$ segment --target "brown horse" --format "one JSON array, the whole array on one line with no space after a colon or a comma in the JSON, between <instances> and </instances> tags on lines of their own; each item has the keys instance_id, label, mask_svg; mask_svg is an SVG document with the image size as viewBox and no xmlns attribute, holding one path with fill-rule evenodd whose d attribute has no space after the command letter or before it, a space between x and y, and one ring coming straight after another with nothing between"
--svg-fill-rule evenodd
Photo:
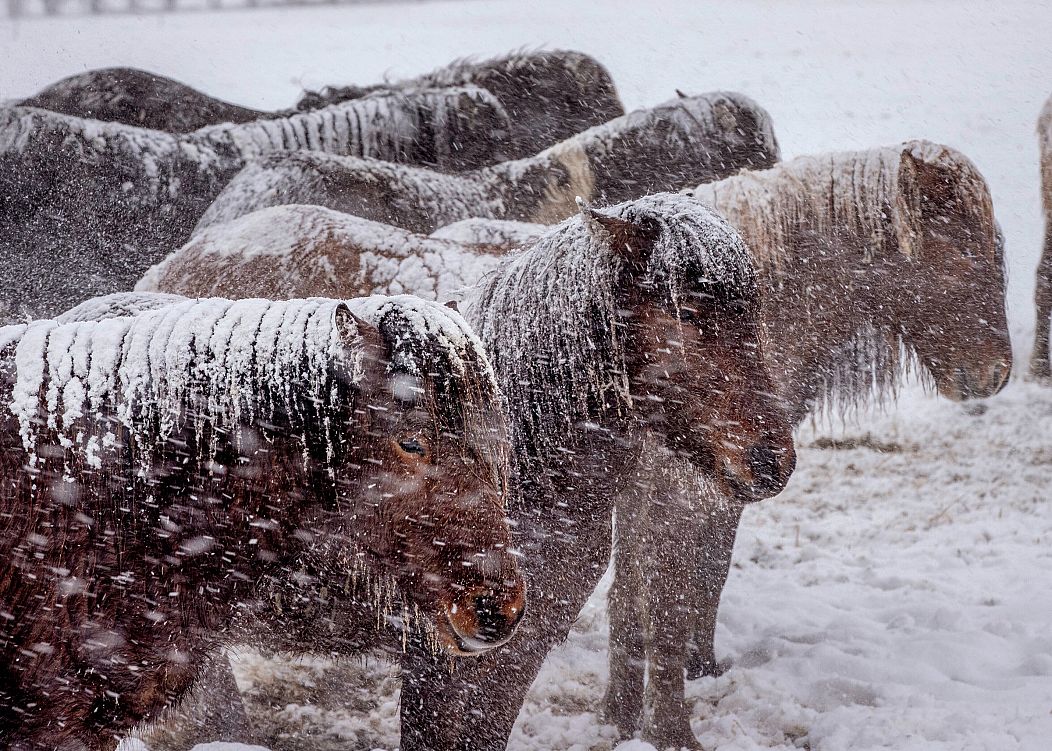
<instances>
[{"instance_id":1,"label":"brown horse","mask_svg":"<svg viewBox=\"0 0 1052 751\"><path fill-rule=\"evenodd\" d=\"M1045 222L1045 234L1043 250L1036 273L1035 306L1036 319L1035 326L1035 339L1031 357L1029 374L1031 378L1046 381L1052 380L1049 345L1052 314L1052 96L1046 102L1038 121L1037 129L1040 147L1041 181L1042 200Z\"/></svg>"},{"instance_id":2,"label":"brown horse","mask_svg":"<svg viewBox=\"0 0 1052 751\"><path fill-rule=\"evenodd\" d=\"M733 174L744 167L764 168L778 161L778 147L768 114L747 96L719 91L694 97L681 97L653 108L637 111L585 131L531 157L455 175L378 161L304 152L269 156L253 162L231 181L200 220L199 230L269 206L294 203L319 205L424 234L455 221L476 217L554 224L576 212L576 196L611 204L652 192L681 189Z\"/></svg>"},{"instance_id":3,"label":"brown horse","mask_svg":"<svg viewBox=\"0 0 1052 751\"><path fill-rule=\"evenodd\" d=\"M306 92L296 108L303 110L355 98L383 88L409 88L475 85L494 93L511 118L508 149L513 159L529 156L554 143L560 142L588 128L621 116L624 110L609 72L595 59L581 52L554 50L513 53L503 57L482 61L462 60L414 79L368 87L327 87L318 92Z\"/></svg>"},{"instance_id":4,"label":"brown horse","mask_svg":"<svg viewBox=\"0 0 1052 751\"><path fill-rule=\"evenodd\" d=\"M679 458L707 476L727 496L759 498L779 492L792 468L794 457L788 423L770 395L774 388L764 367L758 326L759 298L747 250L725 221L690 197L660 193L598 213L589 209L553 228L488 273L458 255L470 251L488 260L488 252L461 246L450 253L463 271L462 285L479 284L464 297L466 316L481 336L495 364L509 410L513 451L512 515L516 537L530 575L531 607L522 627L528 635L475 667L451 669L412 649L403 672L403 749L502 748L527 690L548 651L563 638L609 562L612 497L640 484L638 468L647 464L650 449ZM320 265L305 256L292 265L272 252L274 274L265 272L251 241L228 249L246 265L224 256L224 244L173 261L161 277L176 280L179 286L154 285L155 289L205 295L218 286L232 295L239 284L245 294L312 294L311 277L299 270ZM360 255L358 262L341 261L348 289L368 288L379 281L402 287L431 268L454 268L405 253L421 240L397 230L382 236L374 223L349 218L344 221L345 239L356 226L359 240L342 244L340 252ZM440 287L437 278L418 282L424 295ZM319 242L328 264L335 264L332 249ZM317 209L289 206L289 211L315 215Z\"/></svg>"},{"instance_id":5,"label":"brown horse","mask_svg":"<svg viewBox=\"0 0 1052 751\"><path fill-rule=\"evenodd\" d=\"M693 194L713 207L742 233L760 270L764 323L768 334L767 361L779 394L795 424L822 407L860 406L873 395L891 396L913 357L943 396L956 400L990 397L1006 383L1012 363L1006 315L1003 250L988 188L972 162L951 148L917 140L896 147L800 158L765 171L751 172L699 187ZM683 697L683 678L718 673L713 644L719 598L726 578L744 499L720 492L685 463L665 460L650 452L648 491L618 497L614 582L609 598L611 623L610 684L604 703L605 716L627 734L635 731L644 708L644 667L650 662L643 737L659 747L696 747ZM643 540L672 540L656 549Z\"/></svg>"},{"instance_id":6,"label":"brown horse","mask_svg":"<svg viewBox=\"0 0 1052 751\"><path fill-rule=\"evenodd\" d=\"M475 167L501 160L508 117L490 93L477 88L382 93L286 118L216 126L181 135L66 116L33 108L0 109L0 261L6 271L0 279L0 319L55 314L86 298L130 288L147 267L187 240L192 228L229 179L251 158L277 151L303 149L412 162L443 169Z\"/></svg>"},{"instance_id":7,"label":"brown horse","mask_svg":"<svg viewBox=\"0 0 1052 751\"><path fill-rule=\"evenodd\" d=\"M82 118L114 122L173 133L188 133L207 126L222 123L239 123L271 117L282 116L290 113L271 113L239 106L211 97L185 84L164 76L135 68L115 67L88 71L70 76L47 86L32 97L16 102L18 106L33 107Z\"/></svg>"},{"instance_id":8,"label":"brown horse","mask_svg":"<svg viewBox=\"0 0 1052 751\"><path fill-rule=\"evenodd\" d=\"M412 297L338 301L318 298L285 302L212 300L175 302L135 316L83 322L44 321L0 330L8 412L1 418L0 562L0 738L16 750L111 748L115 737L185 693L201 666L239 622L263 610L276 630L292 638L297 623L339 608L344 636L365 644L386 639L376 628L426 634L423 641L454 655L478 654L506 641L523 612L524 591L511 550L502 505L508 449L492 371L479 343L455 311Z\"/></svg>"}]
</instances>

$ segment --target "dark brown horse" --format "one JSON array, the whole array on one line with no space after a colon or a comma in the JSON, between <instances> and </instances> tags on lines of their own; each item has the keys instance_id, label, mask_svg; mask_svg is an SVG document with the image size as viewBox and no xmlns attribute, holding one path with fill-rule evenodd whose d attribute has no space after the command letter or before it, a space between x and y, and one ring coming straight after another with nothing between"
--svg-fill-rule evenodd
<instances>
[{"instance_id":1,"label":"dark brown horse","mask_svg":"<svg viewBox=\"0 0 1052 751\"><path fill-rule=\"evenodd\" d=\"M424 164L439 168L474 167L503 158L507 116L491 94L477 88L382 93L286 118L212 127L181 135L66 116L34 108L0 109L0 266L0 322L24 315L53 315L89 297L129 289L149 266L186 241L199 218L227 182L250 158L277 151L304 149Z\"/></svg>"},{"instance_id":2,"label":"dark brown horse","mask_svg":"<svg viewBox=\"0 0 1052 751\"><path fill-rule=\"evenodd\" d=\"M1039 119L1037 129L1040 147L1041 185L1042 202L1045 221L1045 232L1043 249L1036 273L1035 306L1035 338L1031 357L1029 374L1031 378L1044 381L1052 380L1052 368L1050 364L1050 320L1052 316L1052 96L1046 102Z\"/></svg>"},{"instance_id":3,"label":"dark brown horse","mask_svg":"<svg viewBox=\"0 0 1052 751\"><path fill-rule=\"evenodd\" d=\"M890 397L913 359L942 395L953 400L984 398L997 392L1008 380L1012 358L1006 318L1003 250L988 188L973 163L952 148L916 140L896 147L800 158L765 171L751 172L698 188L693 194L719 211L742 233L760 270L764 324L769 337L766 360L778 392L795 424L819 409L860 406L873 396ZM684 667L690 677L718 673L714 644L717 609L745 499L721 491L683 462L671 461L652 451L646 471L647 492L619 496L614 582L609 601L611 622L610 685L604 703L606 717L628 735L645 715L643 737L659 747L696 747L683 697ZM649 662L648 711L644 713L643 670ZM641 541L669 541L656 547Z\"/></svg>"},{"instance_id":4,"label":"dark brown horse","mask_svg":"<svg viewBox=\"0 0 1052 751\"><path fill-rule=\"evenodd\" d=\"M153 288L199 295L219 286L229 294L310 295L323 274L301 271L318 267L318 258L347 271L338 280L352 289L387 283L401 289L415 280L422 295L458 282L427 276L438 269L462 269L462 285L478 283L461 304L494 361L508 405L513 449L512 515L517 545L530 574L531 606L522 628L527 636L476 667L449 667L411 649L402 677L403 749L502 749L527 690L548 651L564 637L609 562L612 498L637 486L651 450L688 463L728 496L758 498L777 493L786 481L794 459L788 423L770 395L773 388L763 364L756 282L745 246L723 220L688 196L659 194L599 212L587 210L557 226L495 268L467 261L472 255L489 263L493 253L451 243L430 246L413 256L422 238L349 216L341 220L313 207L287 207L285 217L271 209L249 216L262 239L274 228L273 245L226 244L212 235L213 251L174 256L164 276L179 284ZM280 233L279 225L296 227L295 214L341 227L337 245L314 241L315 255L301 254L305 244ZM229 238L241 232L229 224Z\"/></svg>"},{"instance_id":5,"label":"dark brown horse","mask_svg":"<svg viewBox=\"0 0 1052 751\"><path fill-rule=\"evenodd\" d=\"M382 88L408 88L477 85L493 93L504 107L511 119L508 148L512 158L526 157L586 129L624 115L624 110L609 72L595 59L581 52L554 50L513 53L503 57L483 61L463 60L413 79L367 87L347 86L329 86L318 92L306 92L296 108L303 110L358 97Z\"/></svg>"},{"instance_id":6,"label":"dark brown horse","mask_svg":"<svg viewBox=\"0 0 1052 751\"><path fill-rule=\"evenodd\" d=\"M524 610L524 589L510 550L503 505L507 445L492 371L479 344L455 311L414 297L354 300L182 301L134 316L83 322L44 321L3 330L6 415L1 419L0 554L0 735L9 749L111 749L115 737L183 695L209 656L240 622L265 611L276 631L292 639L299 621L319 622L329 610L340 609L342 636L363 645L391 637L377 635L381 624L451 655L478 654L507 640Z\"/></svg>"},{"instance_id":7,"label":"dark brown horse","mask_svg":"<svg viewBox=\"0 0 1052 751\"><path fill-rule=\"evenodd\" d=\"M173 133L186 133L211 125L222 123L240 123L269 117L282 116L290 113L271 113L239 106L214 98L180 82L164 76L135 68L115 67L88 71L70 76L46 87L33 96L15 103L20 106L41 108L72 116L114 122Z\"/></svg>"},{"instance_id":8,"label":"dark brown horse","mask_svg":"<svg viewBox=\"0 0 1052 751\"><path fill-rule=\"evenodd\" d=\"M424 234L456 221L475 217L555 224L576 212L576 197L607 203L625 201L650 192L681 189L730 175L743 168L763 168L777 162L779 151L768 114L751 99L736 93L719 92L690 97L682 97L650 109L639 110L583 132L533 156L455 175L378 161L304 152L267 156L251 163L226 187L202 218L197 230L270 206L293 203L318 205Z\"/></svg>"}]
</instances>

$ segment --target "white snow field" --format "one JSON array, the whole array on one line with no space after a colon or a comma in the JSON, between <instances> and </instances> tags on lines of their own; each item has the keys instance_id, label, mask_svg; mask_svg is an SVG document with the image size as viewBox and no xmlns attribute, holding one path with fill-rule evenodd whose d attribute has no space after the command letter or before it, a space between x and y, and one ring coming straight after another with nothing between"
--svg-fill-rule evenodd
<instances>
[{"instance_id":1,"label":"white snow field","mask_svg":"<svg viewBox=\"0 0 1052 751\"><path fill-rule=\"evenodd\" d=\"M888 144L917 136L948 143L970 156L990 182L1008 244L1011 330L1016 342L1017 376L981 415L909 388L897 406L861 411L847 421L821 421L800 431L799 469L783 495L746 511L720 616L716 653L734 664L723 677L690 682L694 729L706 749L1045 751L1052 742L1052 389L1021 382L1033 327L1031 296L1041 233L1035 119L1052 86L1052 7L1044 2L871 1L854 3L726 1L568 3L464 0L238 12L0 21L0 100L26 95L71 72L109 65L134 65L173 76L212 94L251 106L288 107L302 88L414 75L465 55L492 56L518 47L569 47L592 53L610 68L628 108L659 103L675 93L730 89L751 95L771 112L785 156ZM244 652L236 669L254 717L272 751L394 749L397 745L397 680L391 669L377 662L340 664L318 659L273 663ZM520 717L510 748L649 751L639 740L622 743L595 716L606 680L606 624L602 588L585 609L569 641L551 655ZM213 744L198 751L236 751L232 744Z\"/></svg>"}]
</instances>

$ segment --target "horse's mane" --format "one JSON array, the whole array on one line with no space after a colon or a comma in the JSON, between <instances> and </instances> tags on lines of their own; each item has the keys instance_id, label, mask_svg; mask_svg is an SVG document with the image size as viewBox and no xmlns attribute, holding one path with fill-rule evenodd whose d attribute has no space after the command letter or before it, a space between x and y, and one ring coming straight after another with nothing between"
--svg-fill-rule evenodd
<instances>
[{"instance_id":1,"label":"horse's mane","mask_svg":"<svg viewBox=\"0 0 1052 751\"><path fill-rule=\"evenodd\" d=\"M512 444L519 462L555 452L582 421L598 414L625 414L631 407L622 316L625 301L619 293L625 267L621 256L611 249L608 236L589 218L579 214L556 226L481 284L467 314L495 363L504 396L511 407ZM696 294L729 294L751 300L756 296L755 275L746 247L732 228L712 210L685 195L657 194L605 209L604 213L648 228L654 237L642 276L634 282L675 304Z\"/></svg>"},{"instance_id":2,"label":"horse's mane","mask_svg":"<svg viewBox=\"0 0 1052 751\"><path fill-rule=\"evenodd\" d=\"M274 430L293 440L330 460L341 451L345 422L357 414L360 385L369 367L363 338L348 310L377 327L388 349L387 376L403 377L424 395L424 404L444 431L477 439L479 430L499 429L481 409L497 398L493 373L479 343L455 311L408 296L366 298L345 302L316 298L276 302L265 300L191 300L165 295L138 295L131 302L138 315L72 322L44 320L10 330L6 339L18 342L13 357L3 364L12 372L11 411L18 420L23 443L33 462L41 430L55 431L62 446L80 453L89 466L102 467L101 454L118 440L116 430L126 430L142 470L149 467L155 451L182 428L228 435L237 443L244 423L251 421L265 436ZM107 316L107 308L128 306L127 295L116 295L93 305L98 316ZM84 430L84 420L110 426L100 434ZM214 437L206 455L197 458L208 462L216 449Z\"/></svg>"},{"instance_id":3,"label":"horse's mane","mask_svg":"<svg viewBox=\"0 0 1052 751\"><path fill-rule=\"evenodd\" d=\"M994 253L993 261L1003 269L1003 247L994 217L989 189L973 163L953 148L925 141L911 141L895 146L869 150L800 157L766 170L747 172L696 188L690 193L718 210L744 235L767 289L778 289L786 282L787 262L801 231L832 242L839 237L851 248L853 237L861 251L858 267L898 254L911 258L924 257L925 211L929 201L937 201L979 228L981 250ZM879 401L894 393L903 379L914 372L926 380L896 331L880 330L862 320L856 334L837 357L835 367L824 376L818 402L841 409L859 407L875 396ZM931 195L920 176L918 166L937 171L938 191L949 191L949 195Z\"/></svg>"}]
</instances>

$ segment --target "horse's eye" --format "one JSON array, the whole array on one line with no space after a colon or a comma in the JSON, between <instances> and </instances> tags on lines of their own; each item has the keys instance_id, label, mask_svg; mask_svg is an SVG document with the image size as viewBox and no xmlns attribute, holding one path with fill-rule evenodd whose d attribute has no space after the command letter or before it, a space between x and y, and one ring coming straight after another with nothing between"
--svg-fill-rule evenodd
<instances>
[{"instance_id":1,"label":"horse's eye","mask_svg":"<svg viewBox=\"0 0 1052 751\"><path fill-rule=\"evenodd\" d=\"M418 436L405 438L398 441L398 447L405 454L422 457L426 457L429 453L426 440Z\"/></svg>"}]
</instances>

